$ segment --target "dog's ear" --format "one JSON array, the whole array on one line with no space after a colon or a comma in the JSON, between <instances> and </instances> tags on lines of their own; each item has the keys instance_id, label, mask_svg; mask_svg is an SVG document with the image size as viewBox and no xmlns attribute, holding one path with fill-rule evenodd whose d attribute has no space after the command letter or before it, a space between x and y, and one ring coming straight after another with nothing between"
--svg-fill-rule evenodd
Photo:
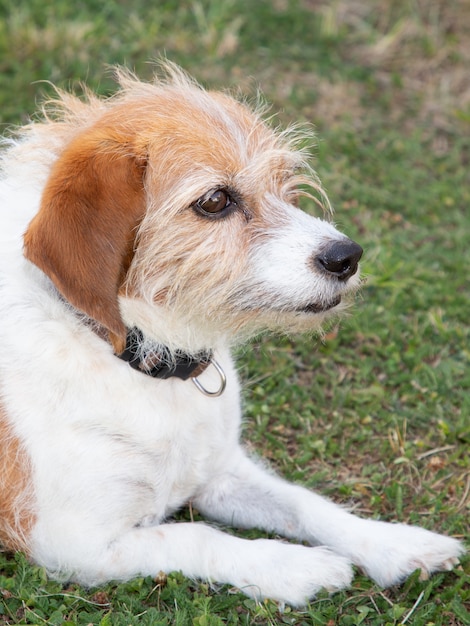
<instances>
[{"instance_id":1,"label":"dog's ear","mask_svg":"<svg viewBox=\"0 0 470 626\"><path fill-rule=\"evenodd\" d=\"M145 211L144 177L146 156L137 154L131 137L112 128L95 128L81 134L67 146L54 165L43 193L40 210L30 224L25 235L25 256L49 276L61 294L73 305L107 328L116 354L122 352L125 346L126 330L118 305L118 293L133 257L136 231Z\"/></svg>"}]
</instances>

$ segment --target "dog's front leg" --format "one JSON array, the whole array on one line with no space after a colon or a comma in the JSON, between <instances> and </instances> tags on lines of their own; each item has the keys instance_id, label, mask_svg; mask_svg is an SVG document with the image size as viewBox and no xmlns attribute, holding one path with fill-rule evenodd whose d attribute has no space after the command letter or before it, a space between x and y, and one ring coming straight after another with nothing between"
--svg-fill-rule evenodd
<instances>
[{"instance_id":1,"label":"dog's front leg","mask_svg":"<svg viewBox=\"0 0 470 626\"><path fill-rule=\"evenodd\" d=\"M434 571L451 569L463 552L462 544L454 539L416 527L364 519L354 516L339 506L306 489L289 483L270 473L249 459L240 449L226 467L194 501L195 506L208 517L227 524L246 528L255 527L316 545L323 545L344 556L362 569L382 586L389 586L402 581L416 569L421 569L423 577Z\"/></svg>"},{"instance_id":2,"label":"dog's front leg","mask_svg":"<svg viewBox=\"0 0 470 626\"><path fill-rule=\"evenodd\" d=\"M334 554L326 548L312 548L262 539L248 540L229 535L202 523L174 523L147 527L136 527L120 535L105 547L85 545L80 548L73 544L75 557L71 558L71 554L60 555L62 565L67 561L69 570L65 575L73 573L72 578L88 585L94 585L109 580L126 580L139 575L155 576L161 571L165 572L180 571L188 577L235 585L248 595L257 599L270 598L296 606L303 605L321 589L335 590L348 585L352 576L350 564L345 558ZM44 565L52 569L50 561Z\"/></svg>"}]
</instances>

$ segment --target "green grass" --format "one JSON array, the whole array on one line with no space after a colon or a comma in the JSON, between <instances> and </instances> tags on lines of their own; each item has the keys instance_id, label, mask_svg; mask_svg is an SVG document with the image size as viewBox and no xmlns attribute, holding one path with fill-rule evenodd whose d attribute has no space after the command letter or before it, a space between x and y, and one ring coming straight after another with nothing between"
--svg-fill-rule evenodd
<instances>
[{"instance_id":1,"label":"green grass","mask_svg":"<svg viewBox=\"0 0 470 626\"><path fill-rule=\"evenodd\" d=\"M469 318L470 216L468 72L470 19L463 0L426 2L276 0L122 1L83 1L0 0L0 122L4 127L25 121L48 88L47 79L65 88L82 81L104 94L113 89L108 65L125 62L145 78L152 76L151 60L163 54L182 64L207 86L233 86L253 95L259 85L283 122L302 120L316 124L319 141L315 164L336 209L335 222L365 248L363 267L366 282L354 310L321 341L314 338L266 338L239 350L239 363L245 381L246 439L252 450L267 457L280 473L353 507L362 515L421 524L469 540L470 440L470 331ZM273 602L257 604L228 587L212 587L174 574L163 580L143 579L91 590L49 582L40 568L30 567L22 556L0 555L0 624L170 624L202 626L236 624L464 626L470 622L470 561L465 558L460 569L420 582L416 573L403 586L383 591L358 574L351 589L331 596L322 595L303 610L281 609Z\"/></svg>"}]
</instances>

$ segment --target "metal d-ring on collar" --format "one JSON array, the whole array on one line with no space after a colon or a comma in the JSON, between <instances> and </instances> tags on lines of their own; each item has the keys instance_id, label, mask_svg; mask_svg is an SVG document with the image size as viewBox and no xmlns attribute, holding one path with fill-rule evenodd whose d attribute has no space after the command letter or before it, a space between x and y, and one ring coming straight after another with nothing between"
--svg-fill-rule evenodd
<instances>
[{"instance_id":1,"label":"metal d-ring on collar","mask_svg":"<svg viewBox=\"0 0 470 626\"><path fill-rule=\"evenodd\" d=\"M220 388L212 392L204 387L199 380L198 377L192 377L191 379L194 384L199 391L205 395L211 397L219 397L225 390L227 381L226 376L222 368L214 358L210 358L210 364L213 365L219 375L220 379Z\"/></svg>"}]
</instances>

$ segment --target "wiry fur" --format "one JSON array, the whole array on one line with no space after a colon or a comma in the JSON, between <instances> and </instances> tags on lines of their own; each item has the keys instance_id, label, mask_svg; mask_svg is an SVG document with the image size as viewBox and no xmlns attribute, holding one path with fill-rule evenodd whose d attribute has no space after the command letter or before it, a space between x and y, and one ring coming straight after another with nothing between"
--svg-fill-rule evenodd
<instances>
[{"instance_id":1,"label":"wiry fur","mask_svg":"<svg viewBox=\"0 0 470 626\"><path fill-rule=\"evenodd\" d=\"M320 268L317 257L335 243L347 241L329 222L309 216L295 207L300 185L307 185L326 202L321 186L298 145L299 133L271 130L258 112L222 93L206 92L177 68L167 63L165 78L144 84L123 69L117 72L122 87L115 97L103 100L87 92L84 101L63 92L45 108L43 119L26 127L4 151L0 209L0 434L3 456L0 465L0 539L7 548L24 550L54 576L90 584L180 569L187 575L234 584L253 597L270 597L296 605L304 603L322 587L332 590L346 586L351 578L351 562L361 567L383 586L397 583L418 567L425 572L452 567L462 550L458 541L417 528L360 519L301 487L288 484L250 460L239 443L240 425L239 385L229 352L231 345L265 329L296 331L319 329L323 321L360 282L353 271L342 280ZM227 388L220 397L205 397L191 381L154 379L136 371L116 356L124 347L127 329L136 326L144 333L143 350L171 361L176 352L212 351L227 376ZM216 521L240 527L258 527L320 548L268 540L246 541L202 524L167 522L169 515L190 500L201 513ZM228 189L237 206L221 219L201 215L194 203L214 189ZM199 378L210 391L221 385L218 373L211 365Z\"/></svg>"}]
</instances>

